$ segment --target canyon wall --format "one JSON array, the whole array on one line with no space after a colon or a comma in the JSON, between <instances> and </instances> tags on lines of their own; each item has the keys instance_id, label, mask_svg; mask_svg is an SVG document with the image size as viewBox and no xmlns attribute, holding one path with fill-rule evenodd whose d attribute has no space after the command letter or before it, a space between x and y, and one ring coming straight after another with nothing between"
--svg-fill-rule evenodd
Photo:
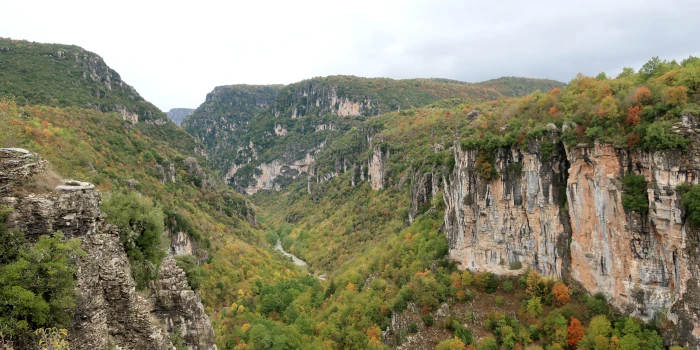
<instances>
[{"instance_id":1,"label":"canyon wall","mask_svg":"<svg viewBox=\"0 0 700 350\"><path fill-rule=\"evenodd\" d=\"M700 338L700 299L697 237L698 233L686 224L677 188L681 184L697 184L700 171L700 152L694 131L696 122L687 117L675 130L690 136L693 140L687 152L676 150L653 152L632 151L599 143L566 148L558 141L558 129L551 124L550 134L541 140L497 153L494 164L499 176L490 179L479 166L479 151L462 149L457 143L454 148L456 165L452 173L443 178L445 209L445 229L450 247L450 255L461 268L505 274L521 273L524 268L530 267L544 274L566 279L579 284L589 293L602 293L613 306L626 313L648 321L660 312L676 324L674 338L690 347L696 347ZM643 175L648 183L649 212L645 213L625 212L622 203L623 188L621 179L629 172ZM542 150L544 142L552 142L554 151Z\"/></svg>"}]
</instances>

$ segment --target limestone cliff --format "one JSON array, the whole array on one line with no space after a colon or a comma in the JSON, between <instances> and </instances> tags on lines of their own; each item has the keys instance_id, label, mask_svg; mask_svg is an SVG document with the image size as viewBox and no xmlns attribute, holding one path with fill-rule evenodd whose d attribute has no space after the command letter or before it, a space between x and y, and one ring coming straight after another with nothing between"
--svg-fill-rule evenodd
<instances>
[{"instance_id":1,"label":"limestone cliff","mask_svg":"<svg viewBox=\"0 0 700 350\"><path fill-rule=\"evenodd\" d=\"M205 102L183 121L183 127L205 144L213 166L221 171L222 177L240 192L251 194L261 190L279 189L303 174L317 181L332 178L358 161L347 159L347 152L326 163L326 168L331 168L335 159L341 165L335 169L324 169L316 173L308 160L310 156L317 158L318 152L355 128L362 128L362 119L383 113L427 105L445 98L474 99L496 99L502 95L493 88L477 87L471 84L437 79L396 80L383 78L365 78L350 76L330 76L313 78L287 85L235 85L216 87L207 97ZM368 166L372 167L369 175L374 188L383 188L386 182L384 170L374 166L384 162L382 154L379 159L370 159ZM556 82L542 82L548 85Z\"/></svg>"},{"instance_id":2,"label":"limestone cliff","mask_svg":"<svg viewBox=\"0 0 700 350\"><path fill-rule=\"evenodd\" d=\"M31 241L58 231L64 232L68 238L79 238L82 242L82 248L87 254L76 262L78 266L76 275L77 305L73 312L74 318L69 331L72 349L103 349L113 345L121 349L173 349L169 332L181 331L188 346L194 350L215 349L213 331L198 296L188 288L184 273L174 265L172 258L166 259L160 270L160 278L153 288L153 297L149 298L136 291L127 256L120 241L118 228L106 223L104 213L100 211L101 194L89 183L74 181L67 181L53 189L46 187L51 178L44 174L48 164L36 154L20 149L0 149L0 203L12 209L7 221L10 227L23 231Z\"/></svg>"},{"instance_id":3,"label":"limestone cliff","mask_svg":"<svg viewBox=\"0 0 700 350\"><path fill-rule=\"evenodd\" d=\"M677 325L675 334L667 335L692 348L698 347L700 336L700 269L698 263L697 232L686 224L676 188L681 184L697 184L700 171L700 148L695 134L696 122L688 117L675 130L687 133L694 139L687 153L676 150L653 152L631 151L604 144L581 145L567 149L557 139L558 132L552 124L550 134L538 142L532 142L517 148L499 151L494 161L499 177L487 180L477 169L478 151L464 150L455 144L455 170L443 179L445 209L445 229L450 247L450 256L463 268L491 271L502 274L517 272L520 267L531 267L544 274L567 278L579 284L589 293L602 293L612 305L625 312L648 321L658 313L664 314ZM623 190L621 180L628 171L643 175L649 183L648 195L650 206L648 213L625 212L622 205ZM551 141L555 148L551 155L542 148L543 141ZM430 181L422 180L425 184L425 192L432 193Z\"/></svg>"}]
</instances>

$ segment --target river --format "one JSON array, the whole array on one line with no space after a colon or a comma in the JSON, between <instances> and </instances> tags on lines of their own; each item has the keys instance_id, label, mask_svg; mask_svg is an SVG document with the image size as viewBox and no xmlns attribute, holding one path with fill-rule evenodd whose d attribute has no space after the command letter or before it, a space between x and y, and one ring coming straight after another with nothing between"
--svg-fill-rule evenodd
<instances>
[{"instance_id":1,"label":"river","mask_svg":"<svg viewBox=\"0 0 700 350\"><path fill-rule=\"evenodd\" d=\"M305 261L290 253L284 250L284 249L281 244L281 240L279 239L278 239L274 248L275 249L281 252L284 256L293 258L292 259L294 264L298 266L308 266L308 265Z\"/></svg>"},{"instance_id":2,"label":"river","mask_svg":"<svg viewBox=\"0 0 700 350\"><path fill-rule=\"evenodd\" d=\"M290 253L284 250L284 249L281 244L281 240L279 239L278 239L274 248L276 250L277 250L283 254L284 256L292 258L293 262L296 266L303 267L308 267L308 265L305 261ZM325 281L326 279L326 274L322 274L317 276L320 280ZM314 274L308 273L312 276Z\"/></svg>"}]
</instances>

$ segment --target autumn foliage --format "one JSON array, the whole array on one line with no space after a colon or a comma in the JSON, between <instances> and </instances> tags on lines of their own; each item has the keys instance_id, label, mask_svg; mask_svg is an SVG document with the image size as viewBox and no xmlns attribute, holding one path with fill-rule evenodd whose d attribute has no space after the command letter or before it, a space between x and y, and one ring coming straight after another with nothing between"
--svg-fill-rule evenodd
<instances>
[{"instance_id":1,"label":"autumn foliage","mask_svg":"<svg viewBox=\"0 0 700 350\"><path fill-rule=\"evenodd\" d=\"M637 88L634 95L634 102L642 105L650 103L652 95L650 90L647 87L643 86L638 88Z\"/></svg>"},{"instance_id":2,"label":"autumn foliage","mask_svg":"<svg viewBox=\"0 0 700 350\"><path fill-rule=\"evenodd\" d=\"M552 288L552 292L554 299L555 305L562 306L568 303L570 299L569 289L565 284L561 282L556 282Z\"/></svg>"},{"instance_id":3,"label":"autumn foliage","mask_svg":"<svg viewBox=\"0 0 700 350\"><path fill-rule=\"evenodd\" d=\"M686 104L688 98L687 93L688 89L684 86L680 86L676 87L671 87L666 90L665 94L666 102L670 105L677 106Z\"/></svg>"},{"instance_id":4,"label":"autumn foliage","mask_svg":"<svg viewBox=\"0 0 700 350\"><path fill-rule=\"evenodd\" d=\"M567 329L567 342L570 348L575 350L579 341L583 338L585 329L579 320L575 317L571 317L570 323Z\"/></svg>"},{"instance_id":5,"label":"autumn foliage","mask_svg":"<svg viewBox=\"0 0 700 350\"><path fill-rule=\"evenodd\" d=\"M627 116L625 122L627 125L634 126L638 125L641 120L640 116L642 111L642 110L640 106L632 106L627 109L629 110L628 111Z\"/></svg>"}]
</instances>

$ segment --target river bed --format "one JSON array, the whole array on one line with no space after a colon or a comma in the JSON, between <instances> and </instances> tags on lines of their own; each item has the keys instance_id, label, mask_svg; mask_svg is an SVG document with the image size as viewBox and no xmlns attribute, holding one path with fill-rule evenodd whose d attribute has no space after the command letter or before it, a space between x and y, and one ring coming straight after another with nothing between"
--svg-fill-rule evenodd
<instances>
[{"instance_id":1,"label":"river bed","mask_svg":"<svg viewBox=\"0 0 700 350\"><path fill-rule=\"evenodd\" d=\"M281 244L281 240L279 239L278 239L274 248L276 250L282 253L284 256L292 258L293 262L296 266L303 267L308 267L308 265L305 261L290 253L284 250L284 249ZM325 274L323 274L316 276L321 280L326 280Z\"/></svg>"}]
</instances>

